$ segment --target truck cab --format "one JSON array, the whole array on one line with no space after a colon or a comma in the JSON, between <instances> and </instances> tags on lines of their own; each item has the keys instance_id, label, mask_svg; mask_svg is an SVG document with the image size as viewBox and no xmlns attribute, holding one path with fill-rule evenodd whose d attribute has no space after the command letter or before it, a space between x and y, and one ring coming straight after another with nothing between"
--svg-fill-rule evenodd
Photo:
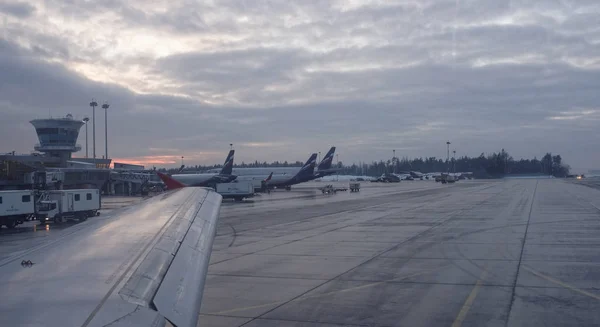
<instances>
[{"instance_id":1,"label":"truck cab","mask_svg":"<svg viewBox=\"0 0 600 327\"><path fill-rule=\"evenodd\" d=\"M46 221L50 219L50 218L54 218L59 212L58 207L58 201L52 200L39 201L36 215L39 221Z\"/></svg>"}]
</instances>

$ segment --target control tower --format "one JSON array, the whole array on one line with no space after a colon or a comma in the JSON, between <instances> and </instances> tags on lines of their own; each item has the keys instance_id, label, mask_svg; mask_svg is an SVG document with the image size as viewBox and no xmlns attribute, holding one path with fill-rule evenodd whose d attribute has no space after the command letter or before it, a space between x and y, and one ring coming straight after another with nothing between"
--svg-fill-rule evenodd
<instances>
[{"instance_id":1,"label":"control tower","mask_svg":"<svg viewBox=\"0 0 600 327\"><path fill-rule=\"evenodd\" d=\"M62 118L37 119L30 121L36 130L38 137L40 143L35 145L34 149L44 153L50 157L60 158L61 166L65 166L67 161L71 159L72 152L81 151L81 146L76 143L79 133L80 128L85 124L82 121L73 119L72 115L68 114L66 117Z\"/></svg>"}]
</instances>

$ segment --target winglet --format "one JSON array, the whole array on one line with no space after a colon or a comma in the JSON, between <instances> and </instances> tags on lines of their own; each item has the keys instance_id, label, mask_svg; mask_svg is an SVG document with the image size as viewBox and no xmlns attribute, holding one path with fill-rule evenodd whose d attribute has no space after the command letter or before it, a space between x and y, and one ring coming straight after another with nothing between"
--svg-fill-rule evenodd
<instances>
[{"instance_id":1,"label":"winglet","mask_svg":"<svg viewBox=\"0 0 600 327\"><path fill-rule=\"evenodd\" d=\"M273 173L272 171L269 176L263 181L265 182L269 182L271 180Z\"/></svg>"},{"instance_id":2,"label":"winglet","mask_svg":"<svg viewBox=\"0 0 600 327\"><path fill-rule=\"evenodd\" d=\"M165 184L169 190L171 190L186 187L186 185L172 178L172 177L157 171L156 173Z\"/></svg>"}]
</instances>

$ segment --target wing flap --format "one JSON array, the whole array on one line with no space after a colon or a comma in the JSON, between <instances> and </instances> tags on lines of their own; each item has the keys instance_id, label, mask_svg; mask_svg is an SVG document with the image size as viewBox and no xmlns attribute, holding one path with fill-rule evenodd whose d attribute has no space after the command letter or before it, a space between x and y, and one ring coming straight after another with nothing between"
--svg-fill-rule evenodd
<instances>
[{"instance_id":1,"label":"wing flap","mask_svg":"<svg viewBox=\"0 0 600 327\"><path fill-rule=\"evenodd\" d=\"M140 326L159 327L163 327L167 326L165 318L155 311L144 308L135 310L135 311L105 326L108 327L133 327Z\"/></svg>"},{"instance_id":2,"label":"wing flap","mask_svg":"<svg viewBox=\"0 0 600 327\"><path fill-rule=\"evenodd\" d=\"M208 192L199 201L197 197L191 196L181 210L174 215L170 224L120 291L119 295L128 302L150 308L156 309L153 301L162 282L176 257L181 255L187 260L202 260L205 255L210 260L210 250L202 252L202 257L195 254L192 259L188 253L180 252L183 245L199 238L203 238L205 242L212 244L217 218L219 213L221 196L213 192ZM193 288L201 294L204 286L200 284L200 288Z\"/></svg>"},{"instance_id":3,"label":"wing flap","mask_svg":"<svg viewBox=\"0 0 600 327\"><path fill-rule=\"evenodd\" d=\"M176 326L181 327L188 326L195 327L200 311L201 301L211 253L214 237L216 233L217 219L220 210L221 196L215 192L209 193L185 237L154 298L153 303L159 313ZM185 285L194 285L193 289Z\"/></svg>"}]
</instances>

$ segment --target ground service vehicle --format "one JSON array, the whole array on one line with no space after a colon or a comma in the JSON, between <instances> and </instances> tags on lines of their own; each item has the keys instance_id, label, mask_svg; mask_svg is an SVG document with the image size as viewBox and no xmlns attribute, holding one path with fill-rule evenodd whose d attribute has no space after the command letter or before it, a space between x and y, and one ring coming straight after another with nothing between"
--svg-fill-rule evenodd
<instances>
[{"instance_id":1,"label":"ground service vehicle","mask_svg":"<svg viewBox=\"0 0 600 327\"><path fill-rule=\"evenodd\" d=\"M241 201L245 198L253 197L255 188L252 182L235 182L233 183L222 183L216 184L216 192L220 194L224 198L232 198L237 201Z\"/></svg>"},{"instance_id":2,"label":"ground service vehicle","mask_svg":"<svg viewBox=\"0 0 600 327\"><path fill-rule=\"evenodd\" d=\"M52 221L56 223L61 223L68 219L77 219L84 222L89 217L94 216L99 214L98 210L101 208L100 191L97 189L76 189L74 190L62 190L46 191L39 201L36 215L40 222Z\"/></svg>"},{"instance_id":3,"label":"ground service vehicle","mask_svg":"<svg viewBox=\"0 0 600 327\"><path fill-rule=\"evenodd\" d=\"M334 185L332 185L330 184L318 189L321 190L322 194L330 194L335 193L337 192L333 186Z\"/></svg>"},{"instance_id":4,"label":"ground service vehicle","mask_svg":"<svg viewBox=\"0 0 600 327\"><path fill-rule=\"evenodd\" d=\"M324 194L335 194L339 191L346 191L349 189L342 187L335 188L333 185L329 184L325 186L318 189Z\"/></svg>"},{"instance_id":5,"label":"ground service vehicle","mask_svg":"<svg viewBox=\"0 0 600 327\"><path fill-rule=\"evenodd\" d=\"M360 183L350 183L349 186L350 192L359 192L360 190Z\"/></svg>"},{"instance_id":6,"label":"ground service vehicle","mask_svg":"<svg viewBox=\"0 0 600 327\"><path fill-rule=\"evenodd\" d=\"M440 182L443 184L450 183L454 183L456 180L455 176L448 174L442 174L440 177ZM436 180L437 182L437 178L436 176Z\"/></svg>"},{"instance_id":7,"label":"ground service vehicle","mask_svg":"<svg viewBox=\"0 0 600 327\"><path fill-rule=\"evenodd\" d=\"M0 191L0 227L3 225L9 228L13 228L22 223L29 217L35 215L35 197L33 191L29 190L14 190L9 191Z\"/></svg>"}]
</instances>

